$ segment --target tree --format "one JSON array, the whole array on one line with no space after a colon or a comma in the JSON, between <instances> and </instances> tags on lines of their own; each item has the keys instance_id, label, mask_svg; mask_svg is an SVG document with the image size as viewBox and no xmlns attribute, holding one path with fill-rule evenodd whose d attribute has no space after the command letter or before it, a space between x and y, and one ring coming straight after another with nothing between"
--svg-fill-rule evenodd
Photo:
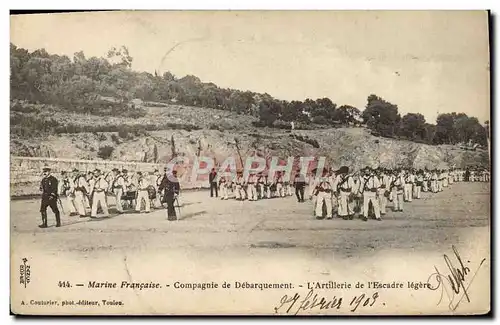
<instances>
[{"instance_id":1,"label":"tree","mask_svg":"<svg viewBox=\"0 0 500 325\"><path fill-rule=\"evenodd\" d=\"M447 144L466 143L470 141L484 145L486 144L485 130L476 117L469 117L463 113L457 113L453 112L453 113L440 114L437 119L436 132L434 139L434 144Z\"/></svg>"},{"instance_id":2,"label":"tree","mask_svg":"<svg viewBox=\"0 0 500 325\"><path fill-rule=\"evenodd\" d=\"M366 107L362 115L363 120L369 129L385 137L394 137L399 126L400 118L397 105L395 105L373 94L368 97Z\"/></svg>"},{"instance_id":3,"label":"tree","mask_svg":"<svg viewBox=\"0 0 500 325\"><path fill-rule=\"evenodd\" d=\"M436 125L436 133L434 139L434 144L452 143L454 137L453 133L454 123L454 116L451 114L441 114L437 116Z\"/></svg>"},{"instance_id":4,"label":"tree","mask_svg":"<svg viewBox=\"0 0 500 325\"><path fill-rule=\"evenodd\" d=\"M356 108L352 106L347 105L343 105L338 108L335 111L333 115L333 120L337 121L342 124L345 125L356 122L360 115L360 111Z\"/></svg>"},{"instance_id":5,"label":"tree","mask_svg":"<svg viewBox=\"0 0 500 325\"><path fill-rule=\"evenodd\" d=\"M425 143L429 144L433 144L436 131L436 125L432 124L426 123L424 127L424 131L423 136L422 138Z\"/></svg>"},{"instance_id":6,"label":"tree","mask_svg":"<svg viewBox=\"0 0 500 325\"><path fill-rule=\"evenodd\" d=\"M389 137L399 134L409 139L433 144L467 142L485 144L488 131L477 119L462 113L450 113L438 115L435 125L427 123L421 114L408 113L401 119L397 106L373 94L368 97L366 107L362 114L356 107L345 105L338 107L330 98L306 99L302 101L286 101L277 99L268 94L219 87L213 83L202 82L198 77L192 75L176 78L171 72L165 72L161 75L131 70L133 59L125 46L110 49L104 57L86 57L82 51L75 53L72 58L47 53L43 48L32 52L10 43L10 90L12 99L53 105L66 110L101 115L143 116L147 112L135 109L129 104L132 99L139 98L145 101L170 101L185 105L215 108L258 117L261 125L278 127L277 120L287 122L297 121L303 124L312 122L327 125L341 124L348 125L357 123L361 118L374 133ZM22 112L23 108L17 107L17 113Z\"/></svg>"},{"instance_id":7,"label":"tree","mask_svg":"<svg viewBox=\"0 0 500 325\"><path fill-rule=\"evenodd\" d=\"M130 55L127 47L126 46L122 46L118 49L114 47L108 51L107 56L108 60L115 64L115 65L119 65L127 68L131 68L133 60L133 59Z\"/></svg>"},{"instance_id":8,"label":"tree","mask_svg":"<svg viewBox=\"0 0 500 325\"><path fill-rule=\"evenodd\" d=\"M410 140L421 140L425 138L426 134L425 128L426 124L425 117L421 114L409 113L402 117L400 129L400 134Z\"/></svg>"},{"instance_id":9,"label":"tree","mask_svg":"<svg viewBox=\"0 0 500 325\"><path fill-rule=\"evenodd\" d=\"M264 99L259 104L259 117L261 122L266 126L272 126L275 121L277 120L280 114L280 110L279 112L280 107L275 101Z\"/></svg>"},{"instance_id":10,"label":"tree","mask_svg":"<svg viewBox=\"0 0 500 325\"><path fill-rule=\"evenodd\" d=\"M311 118L314 123L330 125L333 124L334 120L335 112L336 108L336 104L331 101L330 99L326 98L322 98L315 101L311 101L307 102L306 106L310 113Z\"/></svg>"}]
</instances>

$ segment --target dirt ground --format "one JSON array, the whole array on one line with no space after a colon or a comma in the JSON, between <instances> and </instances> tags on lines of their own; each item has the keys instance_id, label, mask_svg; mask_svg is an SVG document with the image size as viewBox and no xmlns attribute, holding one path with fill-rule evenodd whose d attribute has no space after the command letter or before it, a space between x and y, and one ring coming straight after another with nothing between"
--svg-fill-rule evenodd
<instances>
[{"instance_id":1,"label":"dirt ground","mask_svg":"<svg viewBox=\"0 0 500 325\"><path fill-rule=\"evenodd\" d=\"M414 251L434 250L466 240L461 235L473 229L488 237L490 217L490 183L456 183L437 194L423 193L422 198L406 204L404 213L391 211L391 202L383 222L354 220L317 220L312 217L312 202L298 203L294 197L278 198L254 202L229 200L225 201L210 197L207 191L187 192L181 196L181 214L179 220L174 222L166 220L166 209L156 210L148 214L127 213L122 215L113 214L108 218L96 219L62 216L62 227L56 229L53 215L49 208L49 229L39 229L39 200L11 201L11 248L16 249L27 247L39 249L52 254L66 253L90 256L96 253L107 253L119 250L129 252L147 250L151 251L174 249L237 250L256 250L260 249L312 251L316 254L332 250L343 257L362 256L377 251L395 249L408 249Z\"/></svg>"},{"instance_id":2,"label":"dirt ground","mask_svg":"<svg viewBox=\"0 0 500 325\"><path fill-rule=\"evenodd\" d=\"M457 183L443 192L435 194L424 193L422 199L406 204L404 213L389 212L382 222L354 220L317 220L312 216L312 202L299 203L292 197L251 202L227 201L211 198L206 191L182 193L180 220L173 222L166 220L166 210L157 210L149 214L123 214L97 220L63 217L63 226L56 229L53 215L49 211L49 228L40 230L39 201L11 201L11 302L17 312L43 314L183 314L287 314L286 308L276 310L285 295L308 295L309 284L332 281L351 283L353 289L315 290L322 297L342 297L346 303L339 309L302 311L311 314L354 314L348 302L359 295L381 295L374 305L361 306L354 313L367 314L391 314L450 313L447 301L439 304L439 291L417 290L409 287L409 283L424 283L437 266L443 272L447 270L442 254L448 254L455 261L452 245L456 246L468 267L478 275L468 276L470 302L462 303L457 313L483 313L489 310L489 242L490 206L489 183ZM163 287L157 290L91 289L87 286L91 281L106 282L159 282ZM104 299L122 301L124 305L120 307L62 306L61 299L76 301ZM402 282L405 288L380 290L354 288L355 284L369 281ZM231 289L196 290L177 288L176 283L232 283ZM290 283L287 289L244 289L235 287L237 283ZM27 288L19 285L19 266L25 259L31 267L31 281ZM49 308L21 303L34 300L59 300L59 304ZM60 281L70 281L73 288L61 287ZM488 262L478 270L482 258ZM82 283L82 287L75 287L74 283Z\"/></svg>"}]
</instances>

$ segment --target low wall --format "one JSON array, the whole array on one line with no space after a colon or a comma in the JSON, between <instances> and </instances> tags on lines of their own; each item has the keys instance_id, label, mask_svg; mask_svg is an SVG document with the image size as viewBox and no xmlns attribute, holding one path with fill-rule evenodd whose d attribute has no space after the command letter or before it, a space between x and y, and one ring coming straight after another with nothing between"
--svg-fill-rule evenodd
<instances>
[{"instance_id":1,"label":"low wall","mask_svg":"<svg viewBox=\"0 0 500 325\"><path fill-rule=\"evenodd\" d=\"M31 157L25 157L11 156L10 161L10 183L11 197L38 195L42 169L46 167L52 168L52 173L56 178L60 179L61 171L69 172L75 168L83 172L92 171L97 168L106 173L114 168L123 169L128 169L130 173L139 171L146 172L151 172L158 168L162 174L165 164L142 163L134 162L94 160L79 160L59 158ZM186 183L180 182L183 189L209 187L205 177L200 177L199 181Z\"/></svg>"}]
</instances>

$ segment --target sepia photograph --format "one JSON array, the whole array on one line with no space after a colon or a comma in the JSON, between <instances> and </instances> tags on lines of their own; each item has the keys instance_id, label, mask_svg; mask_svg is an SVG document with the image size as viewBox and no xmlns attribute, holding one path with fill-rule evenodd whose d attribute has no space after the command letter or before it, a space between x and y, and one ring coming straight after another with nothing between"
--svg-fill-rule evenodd
<instances>
[{"instance_id":1,"label":"sepia photograph","mask_svg":"<svg viewBox=\"0 0 500 325\"><path fill-rule=\"evenodd\" d=\"M10 14L10 310L15 315L201 315L319 316L324 315L487 315L491 309L491 246L490 13L485 10L453 11L256 11L102 11Z\"/></svg>"}]
</instances>

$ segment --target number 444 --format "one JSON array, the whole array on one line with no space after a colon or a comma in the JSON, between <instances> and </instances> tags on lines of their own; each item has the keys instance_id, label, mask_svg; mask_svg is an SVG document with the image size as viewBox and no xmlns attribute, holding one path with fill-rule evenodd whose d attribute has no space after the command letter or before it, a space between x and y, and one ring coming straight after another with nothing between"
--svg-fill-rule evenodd
<instances>
[{"instance_id":1,"label":"number 444","mask_svg":"<svg viewBox=\"0 0 500 325\"><path fill-rule=\"evenodd\" d=\"M70 282L68 281L59 281L58 284L59 287L64 288L70 288L71 286Z\"/></svg>"}]
</instances>

